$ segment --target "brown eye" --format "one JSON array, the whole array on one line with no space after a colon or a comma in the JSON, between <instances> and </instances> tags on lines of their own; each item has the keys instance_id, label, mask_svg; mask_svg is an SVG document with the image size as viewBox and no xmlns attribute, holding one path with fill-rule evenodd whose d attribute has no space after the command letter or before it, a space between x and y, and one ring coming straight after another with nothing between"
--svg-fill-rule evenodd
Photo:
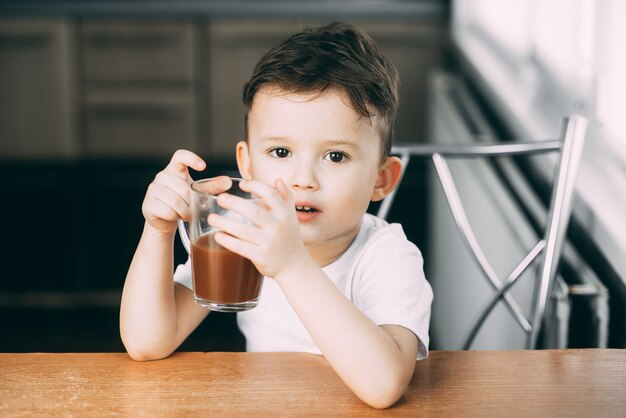
<instances>
[{"instance_id":1,"label":"brown eye","mask_svg":"<svg viewBox=\"0 0 626 418\"><path fill-rule=\"evenodd\" d=\"M283 159L281 158L286 158L290 156L290 152L288 149L284 148L275 148L270 151L270 155L271 155L276 158Z\"/></svg>"},{"instance_id":2,"label":"brown eye","mask_svg":"<svg viewBox=\"0 0 626 418\"><path fill-rule=\"evenodd\" d=\"M334 163L340 163L344 161L348 158L346 156L344 153L337 151L332 151L327 154L327 156L328 160Z\"/></svg>"}]
</instances>

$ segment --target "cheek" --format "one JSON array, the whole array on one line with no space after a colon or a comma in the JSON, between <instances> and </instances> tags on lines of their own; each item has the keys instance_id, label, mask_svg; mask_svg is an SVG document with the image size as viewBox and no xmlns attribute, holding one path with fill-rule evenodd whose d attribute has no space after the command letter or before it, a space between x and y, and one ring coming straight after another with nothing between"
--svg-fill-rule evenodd
<instances>
[{"instance_id":1,"label":"cheek","mask_svg":"<svg viewBox=\"0 0 626 418\"><path fill-rule=\"evenodd\" d=\"M267 164L260 158L251 158L251 174L253 179L261 181L265 183L273 185L275 180L280 176L276 173L272 166Z\"/></svg>"},{"instance_id":2,"label":"cheek","mask_svg":"<svg viewBox=\"0 0 626 418\"><path fill-rule=\"evenodd\" d=\"M334 196L340 196L341 198L337 199L344 208L348 208L359 211L366 210L370 203L371 191L371 186L366 176L361 175L344 182L335 186L332 192Z\"/></svg>"},{"instance_id":3,"label":"cheek","mask_svg":"<svg viewBox=\"0 0 626 418\"><path fill-rule=\"evenodd\" d=\"M353 178L353 183L355 186L355 191L359 196L363 196L369 200L375 184L377 177L377 173L373 172L370 170L363 170L355 174Z\"/></svg>"}]
</instances>

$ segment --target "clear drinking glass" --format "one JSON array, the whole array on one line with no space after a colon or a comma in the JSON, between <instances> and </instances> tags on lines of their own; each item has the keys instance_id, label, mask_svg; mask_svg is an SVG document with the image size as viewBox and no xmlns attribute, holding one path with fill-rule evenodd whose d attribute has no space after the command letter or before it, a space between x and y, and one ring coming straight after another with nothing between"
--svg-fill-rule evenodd
<instances>
[{"instance_id":1,"label":"clear drinking glass","mask_svg":"<svg viewBox=\"0 0 626 418\"><path fill-rule=\"evenodd\" d=\"M263 278L251 261L220 246L215 240L216 229L208 225L208 216L213 212L243 222L251 223L240 214L224 209L217 204L217 196L224 192L247 199L257 199L252 195L240 189L239 184L242 179L222 177L208 179L194 181L191 185L191 220L189 224L179 220L179 233L187 251L191 256L194 299L197 303L212 310L226 312L237 312L252 309L258 304Z\"/></svg>"}]
</instances>

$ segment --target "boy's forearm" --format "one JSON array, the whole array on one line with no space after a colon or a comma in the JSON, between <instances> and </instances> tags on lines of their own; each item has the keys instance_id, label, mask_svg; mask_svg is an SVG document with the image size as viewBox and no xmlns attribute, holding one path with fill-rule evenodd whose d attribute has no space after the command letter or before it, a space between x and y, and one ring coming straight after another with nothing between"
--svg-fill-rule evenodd
<instances>
[{"instance_id":1,"label":"boy's forearm","mask_svg":"<svg viewBox=\"0 0 626 418\"><path fill-rule=\"evenodd\" d=\"M134 358L143 359L147 356L167 356L172 350L170 346L176 332L176 306L172 279L173 265L173 246L174 234L166 235L159 233L146 223L140 240L127 275L122 296L120 314L120 328L121 336L127 350Z\"/></svg>"},{"instance_id":2,"label":"boy's forearm","mask_svg":"<svg viewBox=\"0 0 626 418\"><path fill-rule=\"evenodd\" d=\"M413 372L412 367L407 368L406 355L402 356L401 349L387 332L375 324L342 294L317 265L313 264L301 268L297 275L281 278L279 284L289 302L303 323L305 327L330 364L346 384L365 402L376 407L388 407L399 398L406 387Z\"/></svg>"}]
</instances>

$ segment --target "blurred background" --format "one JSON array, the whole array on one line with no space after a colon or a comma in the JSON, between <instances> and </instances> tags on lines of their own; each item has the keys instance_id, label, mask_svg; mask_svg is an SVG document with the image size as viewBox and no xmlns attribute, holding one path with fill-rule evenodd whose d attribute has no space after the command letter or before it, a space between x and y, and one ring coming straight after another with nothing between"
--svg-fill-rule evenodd
<instances>
[{"instance_id":1,"label":"blurred background","mask_svg":"<svg viewBox=\"0 0 626 418\"><path fill-rule=\"evenodd\" d=\"M0 211L3 237L0 249L0 352L61 351L123 351L118 328L120 295L127 270L143 226L141 203L148 185L178 148L192 149L208 161L208 169L195 177L235 172L234 145L244 135L241 89L259 58L289 34L304 27L340 20L355 24L369 33L400 70L400 107L394 139L398 143L505 141L558 138L564 116L575 111L591 120L577 187L569 241L541 345L564 347L624 347L626 343L626 134L620 120L626 106L626 5L620 0L365 0L319 1L210 0L168 1L164 0L4 1L0 2ZM435 291L431 334L433 349L454 349L490 290L461 246L428 162L411 162L388 219L403 224L408 237L424 251L426 273ZM469 214L495 268L504 276L524 254L524 248L542 224L555 160L540 158L497 164L476 162L453 164L453 174L461 179ZM244 342L236 327L234 315L213 313L182 346L181 350L244 350ZM521 348L524 336L503 307L498 307L477 340L476 348ZM532 281L527 279L512 290L523 301L532 290ZM185 262L187 255L177 239L176 263Z\"/></svg>"}]
</instances>

